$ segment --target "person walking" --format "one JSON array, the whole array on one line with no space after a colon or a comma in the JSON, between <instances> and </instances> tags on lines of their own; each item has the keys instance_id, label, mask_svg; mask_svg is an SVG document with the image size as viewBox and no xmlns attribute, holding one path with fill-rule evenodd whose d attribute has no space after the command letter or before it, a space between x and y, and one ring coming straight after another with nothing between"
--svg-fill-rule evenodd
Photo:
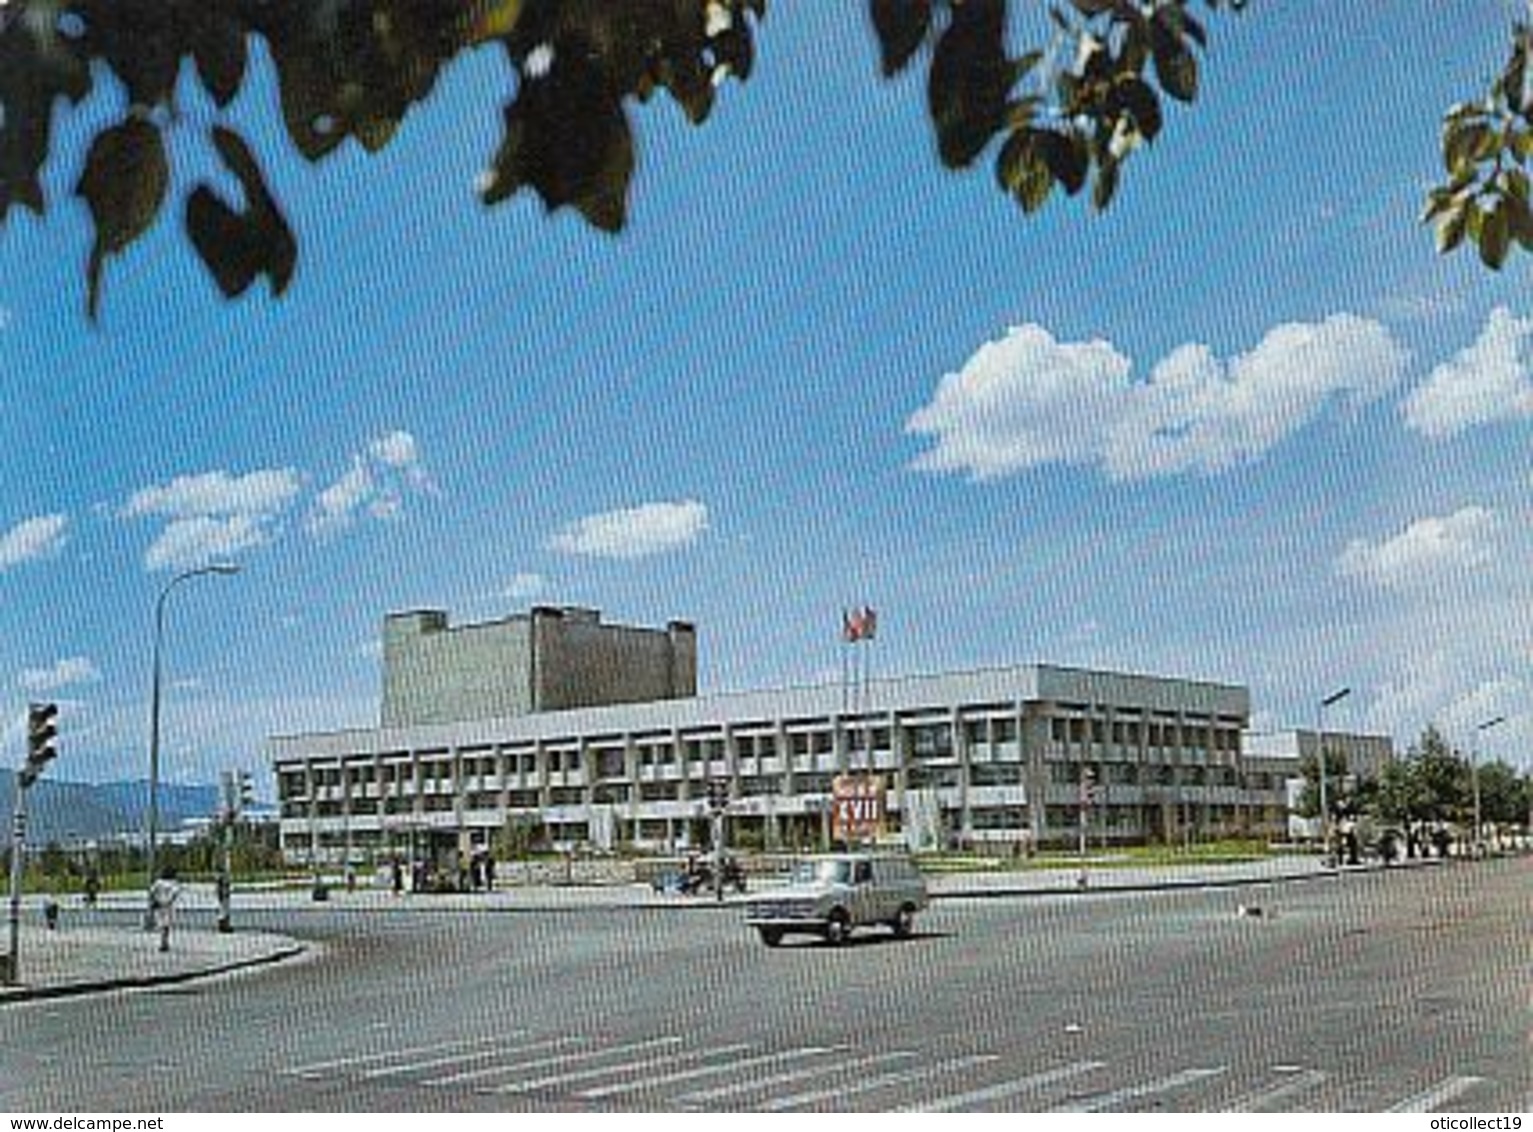
<instances>
[{"instance_id":1,"label":"person walking","mask_svg":"<svg viewBox=\"0 0 1533 1132\"><path fill-rule=\"evenodd\" d=\"M160 876L154 882L150 890L150 904L154 928L159 934L159 951L168 952L170 948L170 937L174 906L180 894L180 887L176 880L175 870L168 866L161 870Z\"/></svg>"}]
</instances>

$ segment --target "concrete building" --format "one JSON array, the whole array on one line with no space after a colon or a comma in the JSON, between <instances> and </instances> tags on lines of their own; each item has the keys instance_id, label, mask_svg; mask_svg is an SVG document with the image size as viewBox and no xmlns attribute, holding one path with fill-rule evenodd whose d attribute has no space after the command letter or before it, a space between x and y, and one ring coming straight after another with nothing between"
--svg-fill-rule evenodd
<instances>
[{"instance_id":1,"label":"concrete building","mask_svg":"<svg viewBox=\"0 0 1533 1132\"><path fill-rule=\"evenodd\" d=\"M1304 818L1297 812L1303 788L1301 760L1316 757L1321 747L1321 735L1313 730L1296 729L1247 736L1246 748L1253 760L1272 760L1275 766L1287 766L1288 836L1293 841L1314 841L1320 838L1320 817ZM1339 799L1358 779L1377 778L1385 765L1395 758L1392 738L1386 735L1342 732L1327 729L1324 733L1324 748L1328 755L1327 766L1342 762L1346 769L1336 780L1328 780L1329 796Z\"/></svg>"},{"instance_id":2,"label":"concrete building","mask_svg":"<svg viewBox=\"0 0 1533 1132\"><path fill-rule=\"evenodd\" d=\"M530 713L605 704L661 700L695 695L697 670L695 631L688 623L673 621L663 630L603 624L596 610L539 606L527 613L488 623L449 627L447 612L436 610L412 611L386 616L383 631L384 677L381 722L387 728L522 716Z\"/></svg>"},{"instance_id":3,"label":"concrete building","mask_svg":"<svg viewBox=\"0 0 1533 1132\"><path fill-rule=\"evenodd\" d=\"M707 783L727 783L731 843L769 848L810 848L827 841L832 783L839 774L873 774L884 784L886 834L912 847L1074 845L1080 833L1084 775L1088 776L1086 831L1092 845L1235 835L1281 836L1286 826L1285 770L1273 760L1247 760L1241 744L1250 711L1249 692L1233 685L1039 665L871 681L851 709L840 685L695 696L695 643L690 626L670 625L671 649L634 650L649 673L602 670L586 685L573 651L546 685L511 664L520 655L508 645L475 641L457 655L467 668L460 686L444 658L425 662L421 640L445 633L442 615L411 615L438 619L421 626L389 618L396 645L385 650L385 726L272 739L284 849L294 861L361 862L426 844L454 853L485 846L509 824L539 829L553 843L605 849L701 847L707 837ZM671 698L590 703L655 685ZM487 653L514 677L479 680L478 666Z\"/></svg>"}]
</instances>

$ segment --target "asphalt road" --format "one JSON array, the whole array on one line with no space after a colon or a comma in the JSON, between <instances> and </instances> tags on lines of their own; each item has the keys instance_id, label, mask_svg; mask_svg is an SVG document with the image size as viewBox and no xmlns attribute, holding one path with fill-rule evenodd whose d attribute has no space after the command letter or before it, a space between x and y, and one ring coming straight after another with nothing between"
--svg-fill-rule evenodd
<instances>
[{"instance_id":1,"label":"asphalt road","mask_svg":"<svg viewBox=\"0 0 1533 1132\"><path fill-rule=\"evenodd\" d=\"M1326 878L1259 889L941 901L902 943L872 930L840 950L809 941L766 950L731 908L572 912L348 911L315 907L268 913L257 923L323 944L307 962L187 986L0 1007L0 1110L87 1112L291 1110L638 1110L653 1111L966 1110L1385 1111L1524 1112L1533 1100L1529 993L1533 954L1530 860ZM1237 916L1239 903L1260 905L1262 917Z\"/></svg>"}]
</instances>

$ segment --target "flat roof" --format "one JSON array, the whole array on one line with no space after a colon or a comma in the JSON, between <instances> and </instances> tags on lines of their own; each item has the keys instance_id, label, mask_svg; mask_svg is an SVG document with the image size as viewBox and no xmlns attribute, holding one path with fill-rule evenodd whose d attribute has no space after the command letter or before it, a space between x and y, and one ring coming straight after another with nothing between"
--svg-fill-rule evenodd
<instances>
[{"instance_id":1,"label":"flat roof","mask_svg":"<svg viewBox=\"0 0 1533 1132\"><path fill-rule=\"evenodd\" d=\"M315 755L351 754L431 747L470 747L541 740L560 740L647 731L695 731L757 721L850 717L946 710L953 706L1037 702L1076 703L1244 719L1250 712L1250 693L1245 686L1179 678L1036 664L929 675L879 678L849 689L841 683L718 693L699 696L531 713L517 716L396 728L362 728L275 736L268 742L273 761Z\"/></svg>"}]
</instances>

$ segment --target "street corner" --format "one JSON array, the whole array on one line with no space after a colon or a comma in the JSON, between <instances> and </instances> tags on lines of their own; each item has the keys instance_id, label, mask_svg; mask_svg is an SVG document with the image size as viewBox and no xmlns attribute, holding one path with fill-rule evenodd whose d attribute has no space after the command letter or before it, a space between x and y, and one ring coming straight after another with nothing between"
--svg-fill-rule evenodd
<instances>
[{"instance_id":1,"label":"street corner","mask_svg":"<svg viewBox=\"0 0 1533 1132\"><path fill-rule=\"evenodd\" d=\"M198 929L172 932L168 947L162 950L159 934L134 928L83 927L53 931L30 927L23 928L18 939L19 968L15 985L0 986L0 1006L18 1002L178 983L252 970L273 964L318 956L315 945L289 936L259 932L222 933Z\"/></svg>"}]
</instances>

